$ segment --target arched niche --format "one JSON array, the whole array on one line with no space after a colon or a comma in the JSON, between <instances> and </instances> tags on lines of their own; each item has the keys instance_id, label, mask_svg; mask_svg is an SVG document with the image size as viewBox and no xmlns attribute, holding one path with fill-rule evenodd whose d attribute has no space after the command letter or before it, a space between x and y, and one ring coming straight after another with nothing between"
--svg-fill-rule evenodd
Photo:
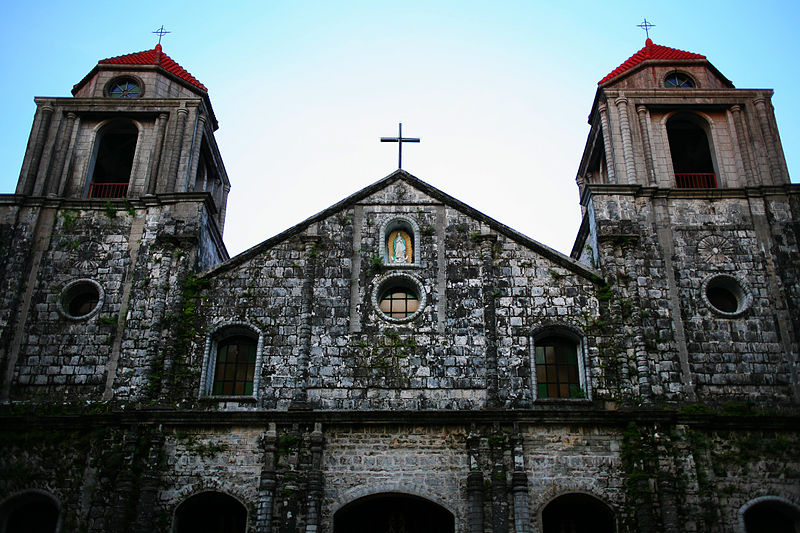
<instances>
[{"instance_id":1,"label":"arched niche","mask_svg":"<svg viewBox=\"0 0 800 533\"><path fill-rule=\"evenodd\" d=\"M32 490L16 494L4 501L0 506L0 533L56 533L60 530L59 517L60 513L58 504L55 498L46 491Z\"/></svg>"},{"instance_id":2,"label":"arched niche","mask_svg":"<svg viewBox=\"0 0 800 533\"><path fill-rule=\"evenodd\" d=\"M543 509L541 514L542 526L542 533L616 533L615 517L612 509L598 498L584 493L568 493L557 497L549 502Z\"/></svg>"},{"instance_id":3,"label":"arched niche","mask_svg":"<svg viewBox=\"0 0 800 533\"><path fill-rule=\"evenodd\" d=\"M193 495L186 499L176 508L174 522L173 533L245 533L247 529L247 509L239 500L225 493L214 491L205 491Z\"/></svg>"},{"instance_id":4,"label":"arched niche","mask_svg":"<svg viewBox=\"0 0 800 533\"><path fill-rule=\"evenodd\" d=\"M386 267L403 267L418 266L420 261L420 254L419 250L420 238L419 226L415 220L405 215L398 215L385 219L380 228L381 246L381 256Z\"/></svg>"},{"instance_id":5,"label":"arched niche","mask_svg":"<svg viewBox=\"0 0 800 533\"><path fill-rule=\"evenodd\" d=\"M428 499L411 494L390 492L368 495L357 499L341 507L334 515L334 533L389 533L399 531L406 533L455 533L455 517L449 510Z\"/></svg>"}]
</instances>

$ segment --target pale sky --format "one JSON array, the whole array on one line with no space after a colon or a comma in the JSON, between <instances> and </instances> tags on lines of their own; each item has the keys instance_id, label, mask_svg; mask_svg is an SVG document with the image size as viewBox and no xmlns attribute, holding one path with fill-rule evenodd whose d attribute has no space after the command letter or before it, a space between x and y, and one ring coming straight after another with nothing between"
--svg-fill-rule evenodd
<instances>
[{"instance_id":1,"label":"pale sky","mask_svg":"<svg viewBox=\"0 0 800 533\"><path fill-rule=\"evenodd\" d=\"M703 54L738 88L774 88L773 102L790 173L797 183L800 142L800 102L795 96L800 78L796 32L800 9L797 2L646 2L600 2L466 1L292 1L242 2L57 2L47 1L6 4L0 24L0 85L6 110L0 135L0 192L14 192L35 108L33 96L70 96L70 90L100 59L153 48L158 39L151 32L163 24L171 33L163 38L163 50L206 85L221 128L215 133L232 185L224 239L232 256L288 228L396 170L398 145L378 142L381 136L395 136L400 121L405 135L423 139L421 143L404 146L404 170L507 225L561 252L569 253L581 220L575 177L588 131L587 118L599 80L644 45L643 16L656 25L650 34L655 43Z\"/></svg>"}]
</instances>

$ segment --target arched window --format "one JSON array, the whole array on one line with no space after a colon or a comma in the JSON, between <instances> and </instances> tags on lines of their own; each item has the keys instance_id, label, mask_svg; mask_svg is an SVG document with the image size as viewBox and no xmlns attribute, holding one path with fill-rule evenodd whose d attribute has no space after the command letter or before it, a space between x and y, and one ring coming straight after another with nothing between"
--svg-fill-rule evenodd
<instances>
[{"instance_id":1,"label":"arched window","mask_svg":"<svg viewBox=\"0 0 800 533\"><path fill-rule=\"evenodd\" d=\"M701 126L698 118L688 114L678 114L670 118L666 125L676 184L677 188L717 188L717 182L708 138L705 129Z\"/></svg>"},{"instance_id":2,"label":"arched window","mask_svg":"<svg viewBox=\"0 0 800 533\"><path fill-rule=\"evenodd\" d=\"M245 533L247 526L247 510L243 504L231 496L220 492L209 491L197 494L187 499L178 506L175 513L175 525L174 532L179 533L194 533L198 532L211 533Z\"/></svg>"},{"instance_id":3,"label":"arched window","mask_svg":"<svg viewBox=\"0 0 800 533\"><path fill-rule=\"evenodd\" d=\"M545 333L536 337L534 343L535 378L536 394L536 399L567 398L579 399L586 397L586 390L584 382L581 346L579 341L573 334L558 331Z\"/></svg>"},{"instance_id":4,"label":"arched window","mask_svg":"<svg viewBox=\"0 0 800 533\"><path fill-rule=\"evenodd\" d=\"M664 79L664 86L667 88L694 88L695 86L694 80L688 75L684 73L675 71L668 74Z\"/></svg>"},{"instance_id":5,"label":"arched window","mask_svg":"<svg viewBox=\"0 0 800 533\"><path fill-rule=\"evenodd\" d=\"M560 496L550 502L542 511L542 533L615 533L615 521L613 512L606 504L590 495L578 493L573 493Z\"/></svg>"},{"instance_id":6,"label":"arched window","mask_svg":"<svg viewBox=\"0 0 800 533\"><path fill-rule=\"evenodd\" d=\"M127 196L138 136L138 129L131 121L116 121L104 127L98 132L94 157L90 172L91 176L88 197L93 198L122 198Z\"/></svg>"},{"instance_id":7,"label":"arched window","mask_svg":"<svg viewBox=\"0 0 800 533\"><path fill-rule=\"evenodd\" d=\"M393 493L385 493L363 497L341 508L334 516L334 533L389 532L425 532L454 533L454 516L450 511L429 500L413 495Z\"/></svg>"},{"instance_id":8,"label":"arched window","mask_svg":"<svg viewBox=\"0 0 800 533\"><path fill-rule=\"evenodd\" d=\"M780 499L764 498L747 507L743 514L746 533L800 533L800 508Z\"/></svg>"},{"instance_id":9,"label":"arched window","mask_svg":"<svg viewBox=\"0 0 800 533\"><path fill-rule=\"evenodd\" d=\"M59 510L55 499L49 495L38 491L32 491L16 495L4 502L0 508L0 532L7 533L56 533L58 526Z\"/></svg>"},{"instance_id":10,"label":"arched window","mask_svg":"<svg viewBox=\"0 0 800 533\"><path fill-rule=\"evenodd\" d=\"M249 327L245 326L233 325L220 330L209 338L203 384L203 394L212 397L254 397L257 387L257 374L259 343L259 335Z\"/></svg>"}]
</instances>

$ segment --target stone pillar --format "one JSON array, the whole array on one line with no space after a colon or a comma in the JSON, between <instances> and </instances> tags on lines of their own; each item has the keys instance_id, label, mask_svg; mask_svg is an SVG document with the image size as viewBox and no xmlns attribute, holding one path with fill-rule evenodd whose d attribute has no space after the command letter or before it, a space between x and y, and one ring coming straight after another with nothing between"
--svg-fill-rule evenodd
<instances>
[{"instance_id":1,"label":"stone pillar","mask_svg":"<svg viewBox=\"0 0 800 533\"><path fill-rule=\"evenodd\" d=\"M472 432L467 439L467 449L470 466L470 471L467 477L467 509L468 529L469 533L484 533L484 512L483 508L484 480L479 461L479 452L480 436Z\"/></svg>"},{"instance_id":2,"label":"stone pillar","mask_svg":"<svg viewBox=\"0 0 800 533\"><path fill-rule=\"evenodd\" d=\"M303 270L303 279L301 293L301 301L299 321L298 341L297 374L295 380L295 387L290 409L308 409L307 390L309 357L311 346L311 334L313 310L313 288L315 279L316 257L319 252L319 238L315 235L308 235L303 238L305 256L306 258Z\"/></svg>"},{"instance_id":3,"label":"stone pillar","mask_svg":"<svg viewBox=\"0 0 800 533\"><path fill-rule=\"evenodd\" d=\"M319 531L320 527L323 487L322 464L322 453L324 440L321 423L315 423L314 430L311 435L311 469L309 473L307 506L306 533L315 533Z\"/></svg>"},{"instance_id":4,"label":"stone pillar","mask_svg":"<svg viewBox=\"0 0 800 533\"><path fill-rule=\"evenodd\" d=\"M637 182L634 160L631 131L628 113L628 100L623 95L615 99L615 103L617 106L620 124L622 139L622 145L626 171L626 184L633 184Z\"/></svg>"},{"instance_id":5,"label":"stone pillar","mask_svg":"<svg viewBox=\"0 0 800 533\"><path fill-rule=\"evenodd\" d=\"M608 183L617 183L613 149L612 142L612 134L609 125L607 107L605 103L600 103L598 106L598 111L600 116L604 145L604 150L606 158L606 164L608 175Z\"/></svg>"},{"instance_id":6,"label":"stone pillar","mask_svg":"<svg viewBox=\"0 0 800 533\"><path fill-rule=\"evenodd\" d=\"M638 105L636 108L639 118L639 123L642 134L642 140L644 148L646 166L649 185L657 185L651 144L648 125L649 123L649 114L645 105Z\"/></svg>"},{"instance_id":7,"label":"stone pillar","mask_svg":"<svg viewBox=\"0 0 800 533\"><path fill-rule=\"evenodd\" d=\"M483 533L483 486L484 484L482 471L473 471L468 474L467 481L468 507L468 515L469 533Z\"/></svg>"},{"instance_id":8,"label":"stone pillar","mask_svg":"<svg viewBox=\"0 0 800 533\"><path fill-rule=\"evenodd\" d=\"M275 423L270 423L267 431L262 440L262 444L264 452L264 460L260 476L258 494L255 529L256 533L270 533L272 529L272 523L274 492L276 484L275 464L277 447L277 432Z\"/></svg>"},{"instance_id":9,"label":"stone pillar","mask_svg":"<svg viewBox=\"0 0 800 533\"><path fill-rule=\"evenodd\" d=\"M766 98L759 97L754 100L755 107L758 115L758 119L764 141L769 163L771 184L777 184L782 183L781 176L782 178L781 166L779 158L779 151L777 148L777 143L770 124L769 116L766 105Z\"/></svg>"},{"instance_id":10,"label":"stone pillar","mask_svg":"<svg viewBox=\"0 0 800 533\"><path fill-rule=\"evenodd\" d=\"M147 183L145 189L145 194L151 195L155 194L156 190L160 165L160 161L163 148L165 134L168 114L164 113L160 113L156 119L155 132L155 141L149 167Z\"/></svg>"},{"instance_id":11,"label":"stone pillar","mask_svg":"<svg viewBox=\"0 0 800 533\"><path fill-rule=\"evenodd\" d=\"M69 148L76 116L73 112L66 113L66 120L58 138L55 159L46 179L43 195L48 196L57 196L61 184L61 180L67 159L66 154Z\"/></svg>"},{"instance_id":12,"label":"stone pillar","mask_svg":"<svg viewBox=\"0 0 800 533\"><path fill-rule=\"evenodd\" d=\"M515 432L513 445L514 467L514 471L512 477L512 489L514 517L514 529L515 533L530 533L530 516L528 486L528 480L524 465L524 459L523 440L515 423Z\"/></svg>"},{"instance_id":13,"label":"stone pillar","mask_svg":"<svg viewBox=\"0 0 800 533\"><path fill-rule=\"evenodd\" d=\"M227 203L227 199L231 188L230 185L223 184L223 192L221 196L221 199L217 207L218 211L218 227L221 235L223 233L225 220L226 216Z\"/></svg>"},{"instance_id":14,"label":"stone pillar","mask_svg":"<svg viewBox=\"0 0 800 533\"><path fill-rule=\"evenodd\" d=\"M491 481L492 493L492 528L493 533L508 533L508 501L506 475L506 468L503 459L502 452L499 457L495 457L495 463L492 469L492 477Z\"/></svg>"},{"instance_id":15,"label":"stone pillar","mask_svg":"<svg viewBox=\"0 0 800 533\"><path fill-rule=\"evenodd\" d=\"M193 189L194 179L196 179L197 167L199 163L199 157L202 144L202 140L205 134L206 117L201 113L198 112L197 121L195 129L195 134L192 140L192 149L187 166L186 174L184 184L180 185L180 189L175 192L189 192Z\"/></svg>"},{"instance_id":16,"label":"stone pillar","mask_svg":"<svg viewBox=\"0 0 800 533\"><path fill-rule=\"evenodd\" d=\"M498 386L497 350L495 290L493 262L494 246L496 239L496 235L479 235L479 247L482 260L482 292L483 296L485 351L486 381L487 392L486 407L492 408L499 407Z\"/></svg>"},{"instance_id":17,"label":"stone pillar","mask_svg":"<svg viewBox=\"0 0 800 533\"><path fill-rule=\"evenodd\" d=\"M183 142L188 114L187 108L179 108L177 111L177 123L175 133L176 137L172 147L172 152L166 185L162 192L169 193L174 192L174 187L177 179L177 175L179 168Z\"/></svg>"},{"instance_id":18,"label":"stone pillar","mask_svg":"<svg viewBox=\"0 0 800 533\"><path fill-rule=\"evenodd\" d=\"M741 106L737 104L730 108L733 118L734 126L737 138L739 151L742 163L745 173L745 185L748 186L756 185L755 175L756 177L755 167L750 147L749 137L745 128L744 119Z\"/></svg>"},{"instance_id":19,"label":"stone pillar","mask_svg":"<svg viewBox=\"0 0 800 533\"><path fill-rule=\"evenodd\" d=\"M30 164L24 183L22 194L27 195L33 194L40 164L44 146L46 142L54 110L53 106L47 105L43 105L40 109L40 114L36 131L33 141L33 151L31 155Z\"/></svg>"}]
</instances>

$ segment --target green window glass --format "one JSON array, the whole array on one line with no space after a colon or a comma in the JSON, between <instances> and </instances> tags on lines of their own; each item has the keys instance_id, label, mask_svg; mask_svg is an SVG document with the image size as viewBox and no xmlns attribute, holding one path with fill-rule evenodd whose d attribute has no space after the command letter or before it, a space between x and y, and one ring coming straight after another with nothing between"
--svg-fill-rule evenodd
<instances>
[{"instance_id":1,"label":"green window glass","mask_svg":"<svg viewBox=\"0 0 800 533\"><path fill-rule=\"evenodd\" d=\"M256 348L256 340L245 336L233 336L225 339L218 344L217 351L212 395L237 396L252 395L255 370Z\"/></svg>"},{"instance_id":2,"label":"green window glass","mask_svg":"<svg viewBox=\"0 0 800 533\"><path fill-rule=\"evenodd\" d=\"M580 384L577 346L574 342L558 337L548 337L536 341L535 356L537 387L537 398L579 398L585 397Z\"/></svg>"}]
</instances>

